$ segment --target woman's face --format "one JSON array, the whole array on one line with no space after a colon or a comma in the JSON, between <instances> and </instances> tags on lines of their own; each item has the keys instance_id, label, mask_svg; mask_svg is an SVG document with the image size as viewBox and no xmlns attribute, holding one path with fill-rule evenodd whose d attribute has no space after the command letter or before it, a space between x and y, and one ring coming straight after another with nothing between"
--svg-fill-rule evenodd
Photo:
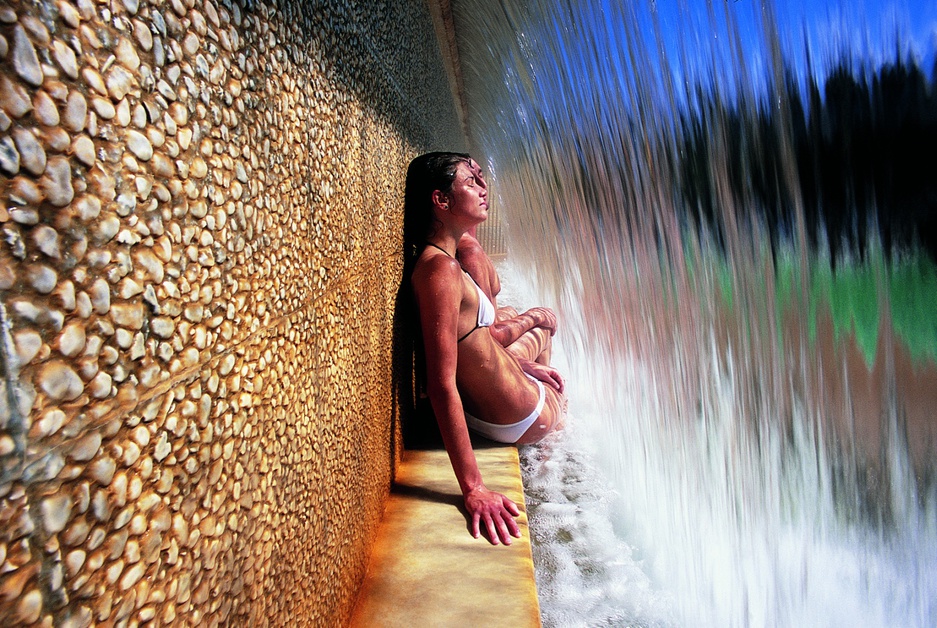
<instances>
[{"instance_id":1,"label":"woman's face","mask_svg":"<svg viewBox=\"0 0 937 628\"><path fill-rule=\"evenodd\" d=\"M452 187L448 195L449 203L448 209L454 216L475 218L478 223L487 218L488 205L487 200L487 189L473 172L468 164L463 162L458 165Z\"/></svg>"},{"instance_id":2,"label":"woman's face","mask_svg":"<svg viewBox=\"0 0 937 628\"><path fill-rule=\"evenodd\" d=\"M483 173L481 167L475 160L470 158L468 164L469 168L473 174L476 178L477 183L483 188L487 190L487 184L483 176Z\"/></svg>"}]
</instances>

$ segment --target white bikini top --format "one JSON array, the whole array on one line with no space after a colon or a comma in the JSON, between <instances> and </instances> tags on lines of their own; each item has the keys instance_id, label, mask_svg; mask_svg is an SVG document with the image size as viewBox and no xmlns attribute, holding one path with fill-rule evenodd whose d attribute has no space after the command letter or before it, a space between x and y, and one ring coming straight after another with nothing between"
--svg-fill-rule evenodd
<instances>
[{"instance_id":1,"label":"white bikini top","mask_svg":"<svg viewBox=\"0 0 937 628\"><path fill-rule=\"evenodd\" d=\"M463 271L475 287L477 292L479 301L476 325L459 339L458 342L462 341L478 328L491 326L495 321L496 311L491 301L471 276L463 268ZM435 248L442 252L448 257L453 258L445 249L432 242L427 241L426 244Z\"/></svg>"},{"instance_id":2,"label":"white bikini top","mask_svg":"<svg viewBox=\"0 0 937 628\"><path fill-rule=\"evenodd\" d=\"M491 301L470 275L466 274L472 282L476 289L479 301L476 326L458 339L458 343L462 341L478 328L491 326L495 321L495 309Z\"/></svg>"},{"instance_id":3,"label":"white bikini top","mask_svg":"<svg viewBox=\"0 0 937 628\"><path fill-rule=\"evenodd\" d=\"M493 304L477 283L472 280L476 288L479 298L479 304L477 322L477 327L490 327L495 321L496 312Z\"/></svg>"}]
</instances>

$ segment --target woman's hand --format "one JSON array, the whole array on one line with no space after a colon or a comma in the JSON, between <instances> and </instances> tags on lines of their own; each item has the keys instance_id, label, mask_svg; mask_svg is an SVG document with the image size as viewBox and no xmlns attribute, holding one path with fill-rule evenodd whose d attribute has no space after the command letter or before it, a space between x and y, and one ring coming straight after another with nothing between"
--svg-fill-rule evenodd
<instances>
[{"instance_id":1,"label":"woman's hand","mask_svg":"<svg viewBox=\"0 0 937 628\"><path fill-rule=\"evenodd\" d=\"M535 307L526 311L525 314L531 316L535 323L535 327L541 327L548 330L551 336L555 335L557 327L557 319L555 314L550 308L544 307Z\"/></svg>"},{"instance_id":2,"label":"woman's hand","mask_svg":"<svg viewBox=\"0 0 937 628\"><path fill-rule=\"evenodd\" d=\"M518 538L521 536L519 527L514 519L520 512L515 503L502 494L489 490L483 485L479 485L464 495L465 506L471 518L471 534L477 539L480 535L480 525L483 521L491 544L498 545L499 541L505 545L511 545L511 536Z\"/></svg>"},{"instance_id":3,"label":"woman's hand","mask_svg":"<svg viewBox=\"0 0 937 628\"><path fill-rule=\"evenodd\" d=\"M560 394L564 394L565 383L561 375L558 370L550 366L544 365L533 361L518 359L519 362L524 372L556 390Z\"/></svg>"}]
</instances>

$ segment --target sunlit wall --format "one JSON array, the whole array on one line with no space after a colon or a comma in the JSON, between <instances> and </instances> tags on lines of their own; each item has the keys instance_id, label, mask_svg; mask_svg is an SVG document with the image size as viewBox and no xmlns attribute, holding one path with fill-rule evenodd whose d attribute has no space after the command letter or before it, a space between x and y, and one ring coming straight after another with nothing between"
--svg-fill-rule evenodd
<instances>
[{"instance_id":1,"label":"sunlit wall","mask_svg":"<svg viewBox=\"0 0 937 628\"><path fill-rule=\"evenodd\" d=\"M12 0L0 8L0 625L78 625L146 622L200 625L337 625L346 616L363 571L399 450L399 410L393 387L395 298L400 279L403 178L409 158L426 149L463 146L461 131L427 6L422 0L377 3L229 0Z\"/></svg>"}]
</instances>

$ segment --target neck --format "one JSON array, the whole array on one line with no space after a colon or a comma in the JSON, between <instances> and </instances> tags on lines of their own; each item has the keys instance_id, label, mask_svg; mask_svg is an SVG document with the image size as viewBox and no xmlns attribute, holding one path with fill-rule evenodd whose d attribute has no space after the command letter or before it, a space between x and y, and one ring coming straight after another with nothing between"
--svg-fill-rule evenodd
<instances>
[{"instance_id":1,"label":"neck","mask_svg":"<svg viewBox=\"0 0 937 628\"><path fill-rule=\"evenodd\" d=\"M444 252L451 257L455 257L459 240L460 240L462 233L450 233L446 231L438 230L426 238L425 242Z\"/></svg>"},{"instance_id":2,"label":"neck","mask_svg":"<svg viewBox=\"0 0 937 628\"><path fill-rule=\"evenodd\" d=\"M445 254L450 258L454 258L456 253L457 247L449 243L444 244L432 241L433 240L427 240L426 243L427 246L432 247L440 251Z\"/></svg>"}]
</instances>

